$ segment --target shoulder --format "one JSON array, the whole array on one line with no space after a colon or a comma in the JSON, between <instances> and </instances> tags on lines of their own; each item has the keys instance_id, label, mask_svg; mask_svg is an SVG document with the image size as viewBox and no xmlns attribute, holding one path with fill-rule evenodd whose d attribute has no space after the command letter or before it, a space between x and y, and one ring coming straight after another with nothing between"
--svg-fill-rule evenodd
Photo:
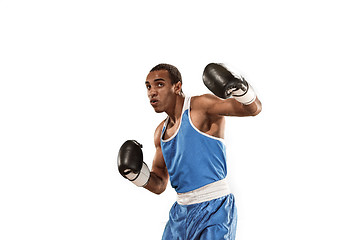
<instances>
[{"instance_id":1,"label":"shoulder","mask_svg":"<svg viewBox=\"0 0 360 240\"><path fill-rule=\"evenodd\" d=\"M156 127L155 134L159 133L160 131L160 135L162 130L162 129L166 120L165 118L164 120L160 122L160 124Z\"/></svg>"},{"instance_id":2,"label":"shoulder","mask_svg":"<svg viewBox=\"0 0 360 240\"><path fill-rule=\"evenodd\" d=\"M222 101L222 99L221 99L216 96L212 94L205 94L203 95L195 96L191 98L191 108L197 110L197 109L201 109L205 110L209 108L215 104L220 101Z\"/></svg>"},{"instance_id":3,"label":"shoulder","mask_svg":"<svg viewBox=\"0 0 360 240\"><path fill-rule=\"evenodd\" d=\"M166 119L162 121L157 127L154 134L154 140L155 146L160 146L160 140L163 127L166 120Z\"/></svg>"}]
</instances>

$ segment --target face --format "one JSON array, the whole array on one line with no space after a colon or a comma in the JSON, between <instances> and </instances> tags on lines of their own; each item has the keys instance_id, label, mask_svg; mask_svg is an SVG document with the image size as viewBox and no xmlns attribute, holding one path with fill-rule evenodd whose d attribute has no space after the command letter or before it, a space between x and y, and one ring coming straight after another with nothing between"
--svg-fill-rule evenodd
<instances>
[{"instance_id":1,"label":"face","mask_svg":"<svg viewBox=\"0 0 360 240\"><path fill-rule=\"evenodd\" d=\"M160 70L158 71L154 71L149 73L146 79L145 83L147 90L147 94L151 105L157 113L165 112L172 107L176 99L176 95L180 92L181 88L181 83L173 84L171 83L171 79L169 73L165 70Z\"/></svg>"}]
</instances>

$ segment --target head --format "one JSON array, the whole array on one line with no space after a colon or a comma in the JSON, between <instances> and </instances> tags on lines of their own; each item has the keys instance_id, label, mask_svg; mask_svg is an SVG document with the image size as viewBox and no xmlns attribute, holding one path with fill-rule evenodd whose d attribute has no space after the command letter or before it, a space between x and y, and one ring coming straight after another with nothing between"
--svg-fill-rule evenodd
<instances>
[{"instance_id":1,"label":"head","mask_svg":"<svg viewBox=\"0 0 360 240\"><path fill-rule=\"evenodd\" d=\"M152 68L150 71L151 72L162 70L166 70L168 72L171 79L171 83L174 84L178 83L176 82L181 82L182 84L182 79L181 75L179 71L175 66L169 64L161 63L163 64L159 64Z\"/></svg>"},{"instance_id":2,"label":"head","mask_svg":"<svg viewBox=\"0 0 360 240\"><path fill-rule=\"evenodd\" d=\"M156 112L162 112L166 111L170 107L172 107L176 100L179 96L183 97L182 86L182 80L181 75L177 68L169 64L159 64L152 68L147 76L145 84L147 89L147 94L150 100L150 103L153 107Z\"/></svg>"}]
</instances>

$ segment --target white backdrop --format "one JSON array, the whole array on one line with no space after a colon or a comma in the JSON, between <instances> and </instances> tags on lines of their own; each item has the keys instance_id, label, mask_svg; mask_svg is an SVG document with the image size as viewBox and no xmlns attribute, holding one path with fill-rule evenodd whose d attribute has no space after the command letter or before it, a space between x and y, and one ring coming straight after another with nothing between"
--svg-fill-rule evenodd
<instances>
[{"instance_id":1,"label":"white backdrop","mask_svg":"<svg viewBox=\"0 0 360 240\"><path fill-rule=\"evenodd\" d=\"M360 239L360 176L358 88L360 77L359 17L356 1L327 1L323 0L285 1L244 0L240 1L135 1L83 1L79 0L45 1L0 0L0 105L1 109L0 156L0 239L160 239L168 216L168 212L175 199L175 193L170 187L160 196L134 186L119 175L116 166L117 150L126 139L136 139L144 145L145 160L150 166L154 152L153 135L155 128L166 115L154 113L148 102L144 82L148 71L156 64L164 62L177 66L183 75L183 90L188 95L197 95L209 92L201 81L202 69L210 62L224 62L236 67L256 89L263 104L263 112L255 118L227 118L226 138L230 181L237 203L239 216L237 238L243 240L284 239Z\"/></svg>"}]
</instances>

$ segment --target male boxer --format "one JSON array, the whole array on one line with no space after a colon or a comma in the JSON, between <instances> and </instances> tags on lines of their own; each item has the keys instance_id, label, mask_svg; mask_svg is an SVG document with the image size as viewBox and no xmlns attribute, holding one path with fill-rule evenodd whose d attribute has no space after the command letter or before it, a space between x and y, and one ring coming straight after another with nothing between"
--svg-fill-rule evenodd
<instances>
[{"instance_id":1,"label":"male boxer","mask_svg":"<svg viewBox=\"0 0 360 240\"><path fill-rule=\"evenodd\" d=\"M256 116L261 110L261 104L252 88L243 77L235 75L225 66L221 64L209 63L203 73L203 83L216 95L208 94L187 98L182 92L182 82L181 75L177 68L168 64L159 64L152 69L147 76L145 83L150 104L157 113L164 112L168 115L155 130L154 141L156 150L151 171L143 161L142 157L141 145L133 140L126 141L119 150L118 165L121 174L138 186L143 187L156 194L161 194L166 188L169 177L172 186L176 191L178 197L170 211L169 218L163 234L163 239L205 239L209 240L228 239L235 239L237 217L233 194L231 194L226 178L227 171L224 138L225 116Z\"/></svg>"}]
</instances>

